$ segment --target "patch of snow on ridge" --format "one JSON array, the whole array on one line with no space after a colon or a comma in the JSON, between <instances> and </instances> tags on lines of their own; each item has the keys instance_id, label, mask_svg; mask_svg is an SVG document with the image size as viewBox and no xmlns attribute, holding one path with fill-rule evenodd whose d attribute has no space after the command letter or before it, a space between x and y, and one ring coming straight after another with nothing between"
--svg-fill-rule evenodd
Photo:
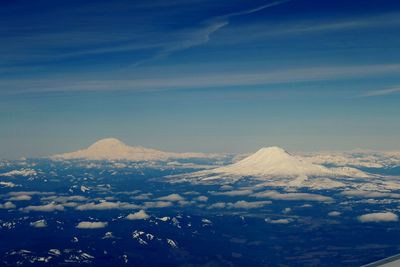
<instances>
[{"instance_id":1,"label":"patch of snow on ridge","mask_svg":"<svg viewBox=\"0 0 400 267\"><path fill-rule=\"evenodd\" d=\"M91 145L86 149L79 150L74 152L54 155L49 158L54 159L60 159L65 160L76 159L99 160L117 160L140 161L165 160L172 158L204 158L215 157L218 155L199 153L176 153L166 152L158 150L146 148L139 146L130 146L115 138L107 138L98 141Z\"/></svg>"}]
</instances>

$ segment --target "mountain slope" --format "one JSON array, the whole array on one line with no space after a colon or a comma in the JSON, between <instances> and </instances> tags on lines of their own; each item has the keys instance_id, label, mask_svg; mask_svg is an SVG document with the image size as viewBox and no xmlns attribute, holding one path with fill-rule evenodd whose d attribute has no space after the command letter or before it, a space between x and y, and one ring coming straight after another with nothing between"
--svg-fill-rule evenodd
<instances>
[{"instance_id":1,"label":"mountain slope","mask_svg":"<svg viewBox=\"0 0 400 267\"><path fill-rule=\"evenodd\" d=\"M86 149L79 150L74 152L59 154L51 156L52 159L62 159L66 160L73 159L100 160L117 160L140 161L162 160L166 160L170 158L205 158L214 156L201 153L175 153L167 152L136 146L130 146L115 138L108 138L97 141Z\"/></svg>"}]
</instances>

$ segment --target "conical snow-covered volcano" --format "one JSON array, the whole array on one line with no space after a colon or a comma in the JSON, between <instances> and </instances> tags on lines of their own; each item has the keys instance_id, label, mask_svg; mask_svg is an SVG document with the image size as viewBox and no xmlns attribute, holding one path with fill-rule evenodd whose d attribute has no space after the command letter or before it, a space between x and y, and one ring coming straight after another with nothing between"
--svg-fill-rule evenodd
<instances>
[{"instance_id":1,"label":"conical snow-covered volcano","mask_svg":"<svg viewBox=\"0 0 400 267\"><path fill-rule=\"evenodd\" d=\"M307 162L296 157L290 154L280 147L272 146L274 147L268 147L262 148L255 153L236 163L212 170L214 173L223 173L247 176L297 176L304 175L308 176L327 175L332 173L332 171L325 167Z\"/></svg>"},{"instance_id":2,"label":"conical snow-covered volcano","mask_svg":"<svg viewBox=\"0 0 400 267\"><path fill-rule=\"evenodd\" d=\"M328 177L334 178L355 177L364 178L369 176L365 173L355 168L344 167L340 168L328 168L321 165L314 164L300 157L292 155L281 148L275 146L262 148L253 154L235 163L218 168L200 171L176 178L185 181L213 182L222 181L237 181L244 177L252 177L257 180L265 181L268 185L279 186L302 187L324 188L341 187L343 183L328 179Z\"/></svg>"},{"instance_id":3,"label":"conical snow-covered volcano","mask_svg":"<svg viewBox=\"0 0 400 267\"><path fill-rule=\"evenodd\" d=\"M84 149L73 152L55 155L50 158L56 159L66 159L64 160L73 159L100 160L117 160L140 161L163 160L171 158L204 158L214 156L201 153L176 153L166 152L158 150L146 148L139 146L130 146L115 138L106 138L98 141L91 145L86 149Z\"/></svg>"}]
</instances>

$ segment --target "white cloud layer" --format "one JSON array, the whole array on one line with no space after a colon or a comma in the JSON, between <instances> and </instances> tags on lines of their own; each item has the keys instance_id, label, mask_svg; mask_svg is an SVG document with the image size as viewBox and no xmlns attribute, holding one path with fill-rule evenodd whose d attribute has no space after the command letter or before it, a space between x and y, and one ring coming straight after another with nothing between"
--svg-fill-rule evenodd
<instances>
[{"instance_id":1,"label":"white cloud layer","mask_svg":"<svg viewBox=\"0 0 400 267\"><path fill-rule=\"evenodd\" d=\"M163 197L159 197L158 200L167 201L173 201L171 202L178 201L183 201L184 199L183 197L178 194L171 194Z\"/></svg>"},{"instance_id":2,"label":"white cloud layer","mask_svg":"<svg viewBox=\"0 0 400 267\"><path fill-rule=\"evenodd\" d=\"M350 197L371 198L400 198L400 194L396 193L381 192L377 191L357 190L348 190L341 192L341 196L342 195Z\"/></svg>"},{"instance_id":3,"label":"white cloud layer","mask_svg":"<svg viewBox=\"0 0 400 267\"><path fill-rule=\"evenodd\" d=\"M31 226L35 228L44 228L48 226L46 221L44 220L37 220L39 221L31 222L30 225Z\"/></svg>"},{"instance_id":4,"label":"white cloud layer","mask_svg":"<svg viewBox=\"0 0 400 267\"><path fill-rule=\"evenodd\" d=\"M231 202L224 203L226 202L219 202L212 204L207 208L210 209L225 209L223 208L230 209L253 209L260 208L266 205L268 205L272 203L271 201L252 201L248 202L248 201L241 200L233 203Z\"/></svg>"},{"instance_id":5,"label":"white cloud layer","mask_svg":"<svg viewBox=\"0 0 400 267\"><path fill-rule=\"evenodd\" d=\"M240 190L235 190L219 192L209 192L214 195L232 196L244 196L249 195L253 193L253 191L249 189L244 189Z\"/></svg>"},{"instance_id":6,"label":"white cloud layer","mask_svg":"<svg viewBox=\"0 0 400 267\"><path fill-rule=\"evenodd\" d=\"M222 209L226 207L226 203L222 202L219 202L212 204L207 208L210 209Z\"/></svg>"},{"instance_id":7,"label":"white cloud layer","mask_svg":"<svg viewBox=\"0 0 400 267\"><path fill-rule=\"evenodd\" d=\"M251 209L260 208L264 206L273 203L270 201L257 201L249 202L245 201L241 200L243 201L238 201L234 203L230 203L228 204L228 208L241 209Z\"/></svg>"},{"instance_id":8,"label":"white cloud layer","mask_svg":"<svg viewBox=\"0 0 400 267\"><path fill-rule=\"evenodd\" d=\"M206 196L200 196L194 199L201 202L205 202L208 201L208 197Z\"/></svg>"},{"instance_id":9,"label":"white cloud layer","mask_svg":"<svg viewBox=\"0 0 400 267\"><path fill-rule=\"evenodd\" d=\"M0 174L0 176L12 177L13 176L25 176L23 177L32 176L36 176L37 174L37 172L35 170L31 169L22 169L20 170L14 170L4 173Z\"/></svg>"},{"instance_id":10,"label":"white cloud layer","mask_svg":"<svg viewBox=\"0 0 400 267\"><path fill-rule=\"evenodd\" d=\"M61 204L49 203L50 204L42 205L32 206L28 206L24 208L19 209L24 212L29 212L33 211L40 212L49 212L60 211L64 211L64 206L60 205Z\"/></svg>"},{"instance_id":11,"label":"white cloud layer","mask_svg":"<svg viewBox=\"0 0 400 267\"><path fill-rule=\"evenodd\" d=\"M52 192L48 192L32 191L12 191L14 192L9 192L8 195L12 196L27 195L31 195L29 196L36 195L51 195L56 193Z\"/></svg>"},{"instance_id":12,"label":"white cloud layer","mask_svg":"<svg viewBox=\"0 0 400 267\"><path fill-rule=\"evenodd\" d=\"M129 214L126 218L126 219L131 220L144 220L149 218L150 216L143 210L141 210L135 213Z\"/></svg>"},{"instance_id":13,"label":"white cloud layer","mask_svg":"<svg viewBox=\"0 0 400 267\"><path fill-rule=\"evenodd\" d=\"M33 198L29 195L23 194L15 196L9 198L10 201L28 201L32 199Z\"/></svg>"},{"instance_id":14,"label":"white cloud layer","mask_svg":"<svg viewBox=\"0 0 400 267\"><path fill-rule=\"evenodd\" d=\"M83 211L88 210L102 210L121 209L137 209L141 207L135 204L123 202L112 202L104 201L99 203L95 203L93 202L77 206L76 209L77 210Z\"/></svg>"},{"instance_id":15,"label":"white cloud layer","mask_svg":"<svg viewBox=\"0 0 400 267\"><path fill-rule=\"evenodd\" d=\"M3 204L0 204L0 209L12 209L16 208L15 204L11 203L13 202L8 201Z\"/></svg>"},{"instance_id":16,"label":"white cloud layer","mask_svg":"<svg viewBox=\"0 0 400 267\"><path fill-rule=\"evenodd\" d=\"M12 188L13 187L17 187L18 185L12 182L8 182L0 181L0 186L4 187L8 187Z\"/></svg>"},{"instance_id":17,"label":"white cloud layer","mask_svg":"<svg viewBox=\"0 0 400 267\"><path fill-rule=\"evenodd\" d=\"M328 213L328 216L335 217L337 217L341 215L341 212L336 211L332 211Z\"/></svg>"},{"instance_id":18,"label":"white cloud layer","mask_svg":"<svg viewBox=\"0 0 400 267\"><path fill-rule=\"evenodd\" d=\"M331 202L334 200L330 197L329 197L317 194L303 193L280 193L276 191L265 191L254 194L255 197L264 198L268 198L278 200L293 200L293 201L297 200L312 201L327 202Z\"/></svg>"},{"instance_id":19,"label":"white cloud layer","mask_svg":"<svg viewBox=\"0 0 400 267\"><path fill-rule=\"evenodd\" d=\"M380 212L376 213L370 213L359 216L358 219L359 221L364 223L369 222L397 222L398 220L398 216L395 214L391 212Z\"/></svg>"},{"instance_id":20,"label":"white cloud layer","mask_svg":"<svg viewBox=\"0 0 400 267\"><path fill-rule=\"evenodd\" d=\"M289 219L274 219L276 220L268 218L264 220L266 221L265 222L272 224L288 224L293 221Z\"/></svg>"},{"instance_id":21,"label":"white cloud layer","mask_svg":"<svg viewBox=\"0 0 400 267\"><path fill-rule=\"evenodd\" d=\"M76 227L76 228L81 229L97 229L104 228L109 224L106 222L97 222L81 221Z\"/></svg>"},{"instance_id":22,"label":"white cloud layer","mask_svg":"<svg viewBox=\"0 0 400 267\"><path fill-rule=\"evenodd\" d=\"M166 201L156 201L154 202L145 202L143 206L143 208L162 208L169 207L173 205L172 202Z\"/></svg>"},{"instance_id":23,"label":"white cloud layer","mask_svg":"<svg viewBox=\"0 0 400 267\"><path fill-rule=\"evenodd\" d=\"M87 201L87 198L83 196L77 195L73 195L71 196L52 196L42 197L41 200L44 201L53 201L59 203L65 203L69 201L81 202L82 201Z\"/></svg>"}]
</instances>

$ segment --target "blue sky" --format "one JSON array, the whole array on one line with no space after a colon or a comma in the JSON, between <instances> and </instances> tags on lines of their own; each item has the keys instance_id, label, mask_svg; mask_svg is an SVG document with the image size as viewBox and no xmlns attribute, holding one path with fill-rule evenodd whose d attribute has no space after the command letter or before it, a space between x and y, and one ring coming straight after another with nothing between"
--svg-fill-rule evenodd
<instances>
[{"instance_id":1,"label":"blue sky","mask_svg":"<svg viewBox=\"0 0 400 267\"><path fill-rule=\"evenodd\" d=\"M205 0L149 1L24 1L5 0L0 3L0 157L40 156L77 149L86 146L100 138L113 136L133 145L140 145L173 151L240 152L252 151L262 146L278 145L290 150L341 150L357 148L382 149L400 149L400 51L400 2L383 0L329 1L296 0L286 1L209 1Z\"/></svg>"}]
</instances>

